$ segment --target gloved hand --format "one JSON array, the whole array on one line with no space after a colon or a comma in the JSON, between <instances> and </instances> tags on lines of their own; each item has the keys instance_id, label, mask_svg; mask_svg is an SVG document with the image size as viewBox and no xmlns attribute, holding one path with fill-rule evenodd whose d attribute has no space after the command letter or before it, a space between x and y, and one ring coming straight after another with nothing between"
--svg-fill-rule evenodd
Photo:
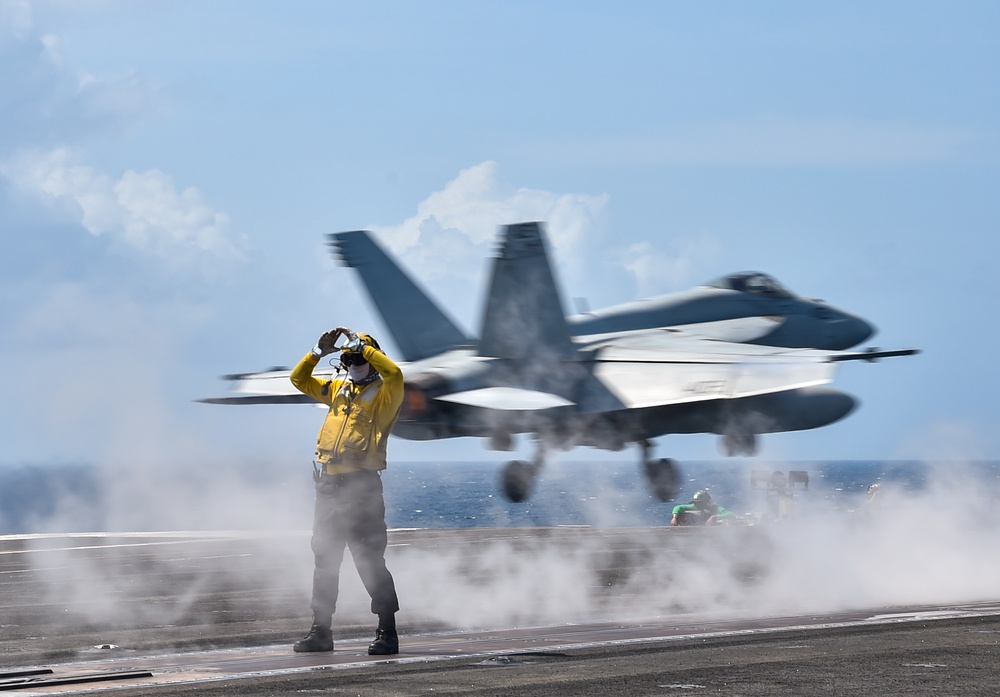
<instances>
[{"instance_id":1,"label":"gloved hand","mask_svg":"<svg viewBox=\"0 0 1000 697\"><path fill-rule=\"evenodd\" d=\"M366 344L360 337L354 337L346 342L342 347L342 351L345 353L362 352Z\"/></svg>"},{"instance_id":2,"label":"gloved hand","mask_svg":"<svg viewBox=\"0 0 1000 697\"><path fill-rule=\"evenodd\" d=\"M313 355L320 358L336 350L336 343L342 333L340 328L326 332L321 335L312 351Z\"/></svg>"},{"instance_id":3,"label":"gloved hand","mask_svg":"<svg viewBox=\"0 0 1000 697\"><path fill-rule=\"evenodd\" d=\"M357 352L362 352L365 345L364 341L351 329L344 327L337 327L336 331L347 337L348 341L341 346L341 350L346 353Z\"/></svg>"}]
</instances>

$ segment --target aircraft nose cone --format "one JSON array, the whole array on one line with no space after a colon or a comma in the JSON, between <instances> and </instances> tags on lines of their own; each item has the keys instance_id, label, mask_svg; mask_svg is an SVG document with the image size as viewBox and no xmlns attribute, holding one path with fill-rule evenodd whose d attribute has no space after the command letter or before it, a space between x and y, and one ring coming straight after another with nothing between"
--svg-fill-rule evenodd
<instances>
[{"instance_id":1,"label":"aircraft nose cone","mask_svg":"<svg viewBox=\"0 0 1000 697\"><path fill-rule=\"evenodd\" d=\"M831 340L830 348L837 350L844 350L855 346L865 341L875 333L875 327L865 320L846 313L831 324L828 336Z\"/></svg>"},{"instance_id":2,"label":"aircraft nose cone","mask_svg":"<svg viewBox=\"0 0 1000 697\"><path fill-rule=\"evenodd\" d=\"M847 347L852 347L865 341L875 333L875 327L868 322L858 317L851 317L848 323L845 334L848 342Z\"/></svg>"}]
</instances>

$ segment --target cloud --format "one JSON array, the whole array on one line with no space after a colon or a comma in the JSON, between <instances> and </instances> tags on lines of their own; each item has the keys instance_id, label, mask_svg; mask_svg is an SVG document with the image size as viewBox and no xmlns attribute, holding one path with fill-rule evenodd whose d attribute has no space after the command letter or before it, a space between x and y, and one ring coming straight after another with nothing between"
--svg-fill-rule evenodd
<instances>
[{"instance_id":1,"label":"cloud","mask_svg":"<svg viewBox=\"0 0 1000 697\"><path fill-rule=\"evenodd\" d=\"M416 214L396 226L374 227L374 231L396 254L405 254L430 277L461 265L479 272L482 247L492 241L500 225L536 220L547 222L549 237L558 254L571 258L587 238L595 236L609 199L608 195L560 194L534 189L513 187L500 180L497 162L487 161L461 171L456 178L418 204Z\"/></svg>"},{"instance_id":2,"label":"cloud","mask_svg":"<svg viewBox=\"0 0 1000 697\"><path fill-rule=\"evenodd\" d=\"M560 194L534 189L513 187L500 178L498 163L486 161L463 170L441 190L433 192L417 205L417 213L395 226L372 226L372 230L418 279L433 288L433 297L448 299L446 306L462 322L474 327L480 311L487 274L483 273L499 227L516 222L541 221L545 223L551 247L551 255L559 275L583 284L587 276L585 247L593 245L601 235L603 216L609 200L608 195Z\"/></svg>"},{"instance_id":3,"label":"cloud","mask_svg":"<svg viewBox=\"0 0 1000 697\"><path fill-rule=\"evenodd\" d=\"M101 134L116 134L134 125L145 116L160 111L154 107L160 100L159 90L143 75L133 72L120 76L104 77L75 71L68 66L62 54L61 41L57 35L39 32L32 22L30 6L25 3L0 3L0 107L4 116L4 128L0 130L0 157L9 157L15 149L30 147L46 149Z\"/></svg>"},{"instance_id":4,"label":"cloud","mask_svg":"<svg viewBox=\"0 0 1000 697\"><path fill-rule=\"evenodd\" d=\"M23 35L31 26L31 17L30 6L26 0L6 0L0 3L0 26L6 26L11 36L17 37Z\"/></svg>"},{"instance_id":5,"label":"cloud","mask_svg":"<svg viewBox=\"0 0 1000 697\"><path fill-rule=\"evenodd\" d=\"M133 248L160 258L172 269L188 268L197 262L200 256L233 261L245 260L245 237L229 230L229 215L209 207L200 191L193 186L178 192L171 177L156 168L141 172L129 170L116 180L83 164L67 149L59 148L48 152L27 152L0 165L0 173L9 179L20 191L36 197L51 206L60 206L90 233L96 236L107 235Z\"/></svg>"},{"instance_id":6,"label":"cloud","mask_svg":"<svg viewBox=\"0 0 1000 697\"><path fill-rule=\"evenodd\" d=\"M244 260L245 239L229 229L229 216L212 208L197 187L178 190L170 176L157 168L141 172L129 170L117 177L96 170L84 163L78 144L98 134L118 134L152 112L158 95L147 79L135 73L109 78L78 72L66 64L57 35L40 32L33 24L30 4L15 2L0 3L0 107L4 115L4 128L0 130L0 176L10 181L11 188L56 209L95 236L103 236L161 262L169 271L186 270L197 267L212 274L214 262Z\"/></svg>"},{"instance_id":7,"label":"cloud","mask_svg":"<svg viewBox=\"0 0 1000 697\"><path fill-rule=\"evenodd\" d=\"M703 268L706 263L718 257L723 246L717 236L707 232L703 232L690 237L679 237L670 241L669 246L673 248L673 254L659 250L647 241L638 242L630 245L616 255L619 261L633 276L639 296L644 297L691 285L692 269Z\"/></svg>"},{"instance_id":8,"label":"cloud","mask_svg":"<svg viewBox=\"0 0 1000 697\"><path fill-rule=\"evenodd\" d=\"M447 312L469 327L478 326L488 273L488 261L498 229L503 225L537 220L545 223L550 245L550 256L556 269L557 283L563 288L590 284L591 279L605 277L586 266L591 256L585 248L594 247L601 236L608 195L566 194L512 186L501 179L498 163L489 160L463 170L441 190L433 192L417 205L417 212L398 225L370 227L376 235L405 266L407 271L431 289L431 295L441 301Z\"/></svg>"},{"instance_id":9,"label":"cloud","mask_svg":"<svg viewBox=\"0 0 1000 697\"><path fill-rule=\"evenodd\" d=\"M446 304L459 318L473 326L489 274L483 274L498 228L504 224L536 220L545 222L550 244L550 256L559 286L568 299L577 288L596 298L613 296L614 290L633 285L641 298L688 286L694 270L712 262L721 252L721 241L709 232L672 236L665 242L638 241L625 247L605 238L605 219L611 198L606 194L559 193L512 186L501 179L499 165L492 160L461 170L456 177L418 203L416 213L397 225L370 228L418 279L434 289L433 296L448 299Z\"/></svg>"}]
</instances>

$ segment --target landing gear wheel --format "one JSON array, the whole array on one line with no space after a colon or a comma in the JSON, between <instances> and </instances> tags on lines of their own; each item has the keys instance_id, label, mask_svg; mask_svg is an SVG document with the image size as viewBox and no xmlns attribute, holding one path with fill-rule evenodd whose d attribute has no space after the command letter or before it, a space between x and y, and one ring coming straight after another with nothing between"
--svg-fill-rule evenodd
<instances>
[{"instance_id":1,"label":"landing gear wheel","mask_svg":"<svg viewBox=\"0 0 1000 697\"><path fill-rule=\"evenodd\" d=\"M675 461L671 459L662 458L657 460L646 460L645 465L645 474L651 491L656 498L663 502L669 502L676 498L680 488L680 473Z\"/></svg>"},{"instance_id":2,"label":"landing gear wheel","mask_svg":"<svg viewBox=\"0 0 1000 697\"><path fill-rule=\"evenodd\" d=\"M519 503L524 501L528 496L534 484L539 469L537 465L524 461L510 461L503 469L501 475L501 483L505 494L512 502Z\"/></svg>"},{"instance_id":3,"label":"landing gear wheel","mask_svg":"<svg viewBox=\"0 0 1000 697\"><path fill-rule=\"evenodd\" d=\"M757 454L757 439L755 434L749 434L728 434L723 436L721 440L721 449L724 455L730 457L739 455L752 456Z\"/></svg>"}]
</instances>

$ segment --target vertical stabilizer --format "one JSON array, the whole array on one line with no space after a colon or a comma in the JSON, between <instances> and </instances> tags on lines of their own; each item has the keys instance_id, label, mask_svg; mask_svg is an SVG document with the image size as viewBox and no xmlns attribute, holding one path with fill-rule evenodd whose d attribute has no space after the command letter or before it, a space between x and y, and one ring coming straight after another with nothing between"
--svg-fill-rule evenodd
<instances>
[{"instance_id":1,"label":"vertical stabilizer","mask_svg":"<svg viewBox=\"0 0 1000 697\"><path fill-rule=\"evenodd\" d=\"M480 339L479 354L483 356L514 359L535 359L541 355L548 355L554 358L570 358L577 352L571 340L562 305L548 257L545 237L540 222L529 222L502 227L497 257L495 257Z\"/></svg>"},{"instance_id":2,"label":"vertical stabilizer","mask_svg":"<svg viewBox=\"0 0 1000 697\"><path fill-rule=\"evenodd\" d=\"M457 345L469 345L473 343L415 282L378 245L367 231L351 231L328 235L331 251L345 265L357 271L369 296L375 305L405 361L414 361L442 353Z\"/></svg>"}]
</instances>

